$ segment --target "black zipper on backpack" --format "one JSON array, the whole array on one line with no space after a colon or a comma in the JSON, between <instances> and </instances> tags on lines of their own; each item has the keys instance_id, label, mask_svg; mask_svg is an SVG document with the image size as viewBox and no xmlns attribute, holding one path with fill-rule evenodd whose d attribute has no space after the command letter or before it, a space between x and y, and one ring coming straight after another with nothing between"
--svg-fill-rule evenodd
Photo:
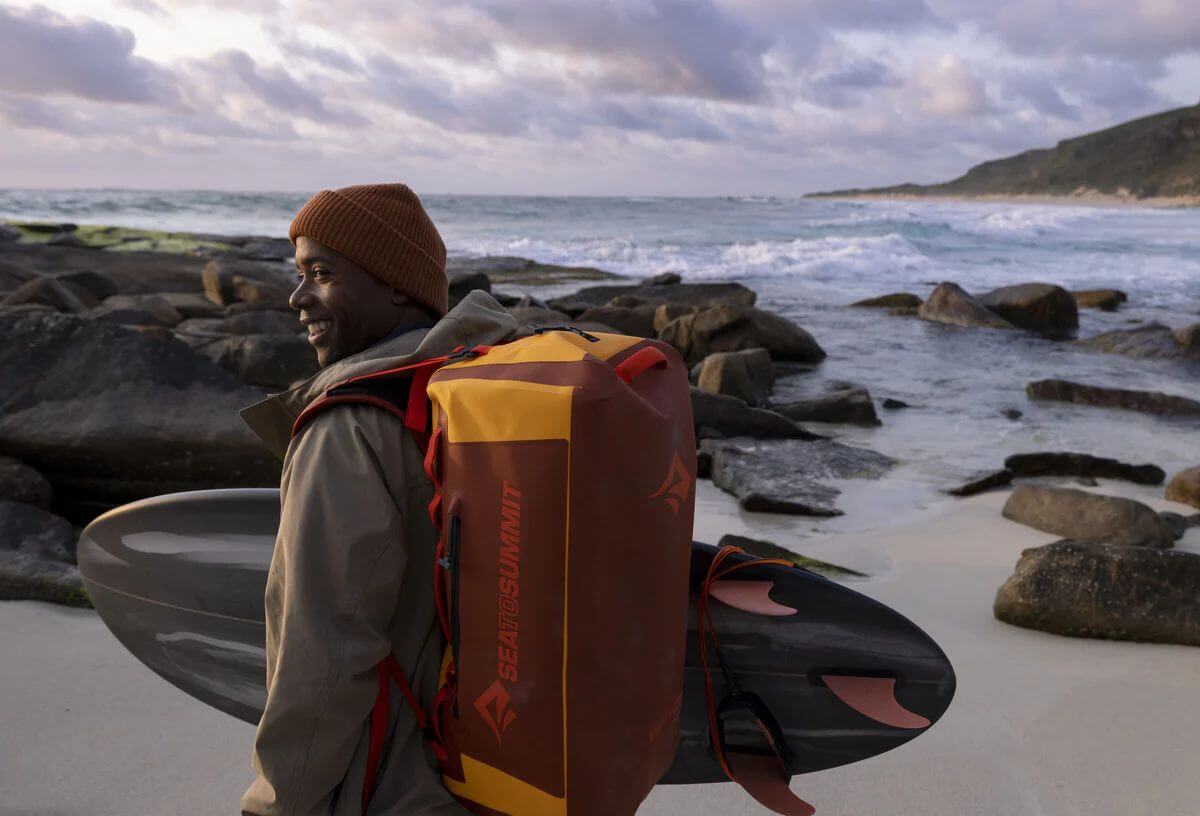
<instances>
[{"instance_id":1,"label":"black zipper on backpack","mask_svg":"<svg viewBox=\"0 0 1200 816\"><path fill-rule=\"evenodd\" d=\"M461 671L459 664L460 630L460 613L459 609L460 597L461 519L459 515L451 515L449 519L448 539L450 554L450 639L451 656L457 671ZM456 694L452 708L453 716L458 717L458 702Z\"/></svg>"}]
</instances>

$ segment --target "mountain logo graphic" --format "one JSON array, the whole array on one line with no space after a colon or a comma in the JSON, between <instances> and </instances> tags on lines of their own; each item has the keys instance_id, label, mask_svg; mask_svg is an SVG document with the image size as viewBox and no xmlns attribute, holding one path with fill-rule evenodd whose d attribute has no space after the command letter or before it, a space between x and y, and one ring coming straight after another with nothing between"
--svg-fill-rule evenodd
<instances>
[{"instance_id":1,"label":"mountain logo graphic","mask_svg":"<svg viewBox=\"0 0 1200 816\"><path fill-rule=\"evenodd\" d=\"M676 450L665 478L659 489L647 498L652 499L661 496L676 515L688 496L691 488L692 477L679 454Z\"/></svg>"},{"instance_id":2,"label":"mountain logo graphic","mask_svg":"<svg viewBox=\"0 0 1200 816\"><path fill-rule=\"evenodd\" d=\"M474 702L474 707L491 729L497 738L498 744L502 745L502 735L517 717L516 713L508 708L512 698L503 683L497 678Z\"/></svg>"}]
</instances>

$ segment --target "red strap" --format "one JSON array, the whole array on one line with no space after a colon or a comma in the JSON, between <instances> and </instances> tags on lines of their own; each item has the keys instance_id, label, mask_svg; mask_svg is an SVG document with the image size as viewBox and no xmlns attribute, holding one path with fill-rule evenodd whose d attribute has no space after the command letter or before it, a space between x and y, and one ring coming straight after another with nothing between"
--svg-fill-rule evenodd
<instances>
[{"instance_id":1,"label":"red strap","mask_svg":"<svg viewBox=\"0 0 1200 816\"><path fill-rule=\"evenodd\" d=\"M388 675L384 665L385 661L381 661L377 666L378 687L376 700L371 715L369 729L369 750L362 799L362 813L365 814L373 791L381 758L389 717L389 700Z\"/></svg>"},{"instance_id":2,"label":"red strap","mask_svg":"<svg viewBox=\"0 0 1200 816\"><path fill-rule=\"evenodd\" d=\"M648 346L631 355L616 366L615 371L620 378L628 384L634 379L653 367L667 367L667 358L660 350L652 346Z\"/></svg>"}]
</instances>

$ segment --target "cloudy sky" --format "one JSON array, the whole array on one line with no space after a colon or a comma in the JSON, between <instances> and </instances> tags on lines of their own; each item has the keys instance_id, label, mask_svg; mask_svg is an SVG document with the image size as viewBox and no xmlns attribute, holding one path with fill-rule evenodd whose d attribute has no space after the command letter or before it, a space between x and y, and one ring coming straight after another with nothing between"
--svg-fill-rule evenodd
<instances>
[{"instance_id":1,"label":"cloudy sky","mask_svg":"<svg viewBox=\"0 0 1200 816\"><path fill-rule=\"evenodd\" d=\"M422 192L592 194L798 194L820 188L949 179L972 164L1200 99L1200 8L1195 0L323 0L55 0L52 6L0 0L0 187L211 188L302 191L374 180L405 180Z\"/></svg>"}]
</instances>

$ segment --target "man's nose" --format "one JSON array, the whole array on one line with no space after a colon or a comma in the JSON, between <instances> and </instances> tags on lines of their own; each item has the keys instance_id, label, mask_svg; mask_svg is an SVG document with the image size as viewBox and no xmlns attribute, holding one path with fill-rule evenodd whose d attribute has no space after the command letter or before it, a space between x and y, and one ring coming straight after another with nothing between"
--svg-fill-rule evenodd
<instances>
[{"instance_id":1,"label":"man's nose","mask_svg":"<svg viewBox=\"0 0 1200 816\"><path fill-rule=\"evenodd\" d=\"M307 278L301 278L298 284L289 297L288 301L290 308L298 311L311 304L312 300L312 295L309 289Z\"/></svg>"}]
</instances>

